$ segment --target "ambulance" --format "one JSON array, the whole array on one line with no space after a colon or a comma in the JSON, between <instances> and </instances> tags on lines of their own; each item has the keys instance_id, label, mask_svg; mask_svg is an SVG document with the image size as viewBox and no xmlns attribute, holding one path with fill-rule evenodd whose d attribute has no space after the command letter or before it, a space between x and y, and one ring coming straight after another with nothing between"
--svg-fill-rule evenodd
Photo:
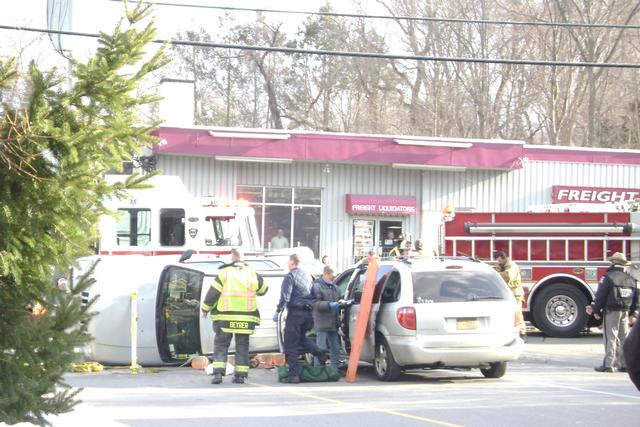
<instances>
[{"instance_id":1,"label":"ambulance","mask_svg":"<svg viewBox=\"0 0 640 427\"><path fill-rule=\"evenodd\" d=\"M189 248L198 254L228 254L232 248L241 248L246 252L261 252L261 246L256 226L254 210L244 201L223 199L211 196L205 197L195 197L190 194L178 176L155 176L148 181L153 188L138 190L131 190L124 199L113 198L104 203L114 214L102 216L99 225L99 240L96 252L101 255L178 255ZM108 182L124 181L125 176L112 175L107 177Z\"/></svg>"}]
</instances>

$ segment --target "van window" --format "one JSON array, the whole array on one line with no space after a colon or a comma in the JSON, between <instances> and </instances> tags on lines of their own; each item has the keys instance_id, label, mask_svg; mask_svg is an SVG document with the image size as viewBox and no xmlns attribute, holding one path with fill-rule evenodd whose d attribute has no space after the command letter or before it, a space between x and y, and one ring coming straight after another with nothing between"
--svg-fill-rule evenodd
<instances>
[{"instance_id":1,"label":"van window","mask_svg":"<svg viewBox=\"0 0 640 427\"><path fill-rule=\"evenodd\" d=\"M384 285L384 289L380 300L381 303L390 303L399 301L400 291L400 275L398 271L393 271L388 277Z\"/></svg>"},{"instance_id":2,"label":"van window","mask_svg":"<svg viewBox=\"0 0 640 427\"><path fill-rule=\"evenodd\" d=\"M499 276L490 272L470 271L458 271L418 272L412 273L414 297L414 303L460 302L486 300L502 300L510 298L511 294L507 286Z\"/></svg>"},{"instance_id":3,"label":"van window","mask_svg":"<svg viewBox=\"0 0 640 427\"><path fill-rule=\"evenodd\" d=\"M117 246L148 246L151 242L151 213L150 209L130 208L132 209L118 209L119 216L117 230Z\"/></svg>"},{"instance_id":4,"label":"van window","mask_svg":"<svg viewBox=\"0 0 640 427\"><path fill-rule=\"evenodd\" d=\"M163 361L168 362L187 359L189 355L201 352L200 331L200 300L204 274L199 272L178 267L170 267L163 272L156 307L156 326L158 346Z\"/></svg>"},{"instance_id":5,"label":"van window","mask_svg":"<svg viewBox=\"0 0 640 427\"><path fill-rule=\"evenodd\" d=\"M366 275L367 271L365 270L358 274L350 292L350 298L353 298L355 304L359 304L361 299L364 287ZM380 287L383 281L384 280L380 280L387 275L392 269L392 267L388 265L383 265L379 267L379 269L376 278L376 288L374 291L373 303L378 302L379 292Z\"/></svg>"},{"instance_id":6,"label":"van window","mask_svg":"<svg viewBox=\"0 0 640 427\"><path fill-rule=\"evenodd\" d=\"M338 290L340 295L343 296L353 273L353 269L349 269L341 274L334 282L335 285Z\"/></svg>"},{"instance_id":7,"label":"van window","mask_svg":"<svg viewBox=\"0 0 640 427\"><path fill-rule=\"evenodd\" d=\"M185 242L185 211L182 209L160 209L160 241L162 246L183 246Z\"/></svg>"},{"instance_id":8,"label":"van window","mask_svg":"<svg viewBox=\"0 0 640 427\"><path fill-rule=\"evenodd\" d=\"M367 271L363 271L358 273L352 286L350 294L350 298L354 299L354 304L359 304L361 299L365 282L366 272Z\"/></svg>"}]
</instances>

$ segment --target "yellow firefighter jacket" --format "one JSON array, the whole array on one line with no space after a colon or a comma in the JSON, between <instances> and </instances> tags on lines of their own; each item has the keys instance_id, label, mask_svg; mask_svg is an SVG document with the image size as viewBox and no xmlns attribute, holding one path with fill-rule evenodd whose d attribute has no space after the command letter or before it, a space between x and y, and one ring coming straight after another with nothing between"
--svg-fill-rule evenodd
<instances>
[{"instance_id":1,"label":"yellow firefighter jacket","mask_svg":"<svg viewBox=\"0 0 640 427\"><path fill-rule=\"evenodd\" d=\"M202 306L202 310L210 313L211 319L219 324L221 331L230 333L252 334L256 325L260 324L260 315L257 304L257 296L266 294L268 288L261 276L257 274L253 268L242 262L223 265L218 271L218 274L206 296Z\"/></svg>"},{"instance_id":2,"label":"yellow firefighter jacket","mask_svg":"<svg viewBox=\"0 0 640 427\"><path fill-rule=\"evenodd\" d=\"M516 263L509 259L504 267L496 266L497 270L505 282L509 287L518 301L524 301L524 292L521 281L520 267Z\"/></svg>"}]
</instances>

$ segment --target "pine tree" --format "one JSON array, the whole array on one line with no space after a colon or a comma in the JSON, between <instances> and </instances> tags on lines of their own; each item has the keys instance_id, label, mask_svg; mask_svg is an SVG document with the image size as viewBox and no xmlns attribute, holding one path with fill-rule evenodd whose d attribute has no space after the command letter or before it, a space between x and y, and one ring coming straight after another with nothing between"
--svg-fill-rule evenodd
<instances>
[{"instance_id":1,"label":"pine tree","mask_svg":"<svg viewBox=\"0 0 640 427\"><path fill-rule=\"evenodd\" d=\"M32 63L24 76L16 70L14 60L0 61L0 91L26 87L22 102L10 104L6 102L0 108L0 422L47 424L45 415L67 412L76 404L76 393L63 383L63 375L77 356L73 350L89 342L86 324L90 317L90 305L82 304L80 294L92 281L86 278L71 284L69 292L59 290L53 283L53 272L67 270L77 257L88 254L96 236L96 225L100 215L107 213L102 201L113 195L122 195L127 189L143 186L145 177L134 176L124 184L108 185L103 178L108 171L121 169L122 162L155 140L150 133L157 124L145 125L140 120L140 107L157 100L154 96L139 96L135 93L141 80L167 63L162 49L150 56L144 49L156 36L152 19L146 26L140 22L150 14L150 6L139 4L131 10L125 2L126 18L119 23L112 35L101 34L95 56L85 63L73 62L73 86L63 90L63 79L54 71L42 72ZM36 316L35 304L41 304L47 311L42 315Z\"/></svg>"}]
</instances>

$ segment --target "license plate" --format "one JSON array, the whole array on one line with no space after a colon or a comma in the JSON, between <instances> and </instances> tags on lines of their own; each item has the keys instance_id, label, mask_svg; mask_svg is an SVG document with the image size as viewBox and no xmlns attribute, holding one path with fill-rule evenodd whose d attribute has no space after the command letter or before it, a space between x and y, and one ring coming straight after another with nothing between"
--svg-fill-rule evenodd
<instances>
[{"instance_id":1,"label":"license plate","mask_svg":"<svg viewBox=\"0 0 640 427\"><path fill-rule=\"evenodd\" d=\"M477 329L478 325L478 323L477 319L458 319L456 324L457 330L473 330Z\"/></svg>"}]
</instances>

